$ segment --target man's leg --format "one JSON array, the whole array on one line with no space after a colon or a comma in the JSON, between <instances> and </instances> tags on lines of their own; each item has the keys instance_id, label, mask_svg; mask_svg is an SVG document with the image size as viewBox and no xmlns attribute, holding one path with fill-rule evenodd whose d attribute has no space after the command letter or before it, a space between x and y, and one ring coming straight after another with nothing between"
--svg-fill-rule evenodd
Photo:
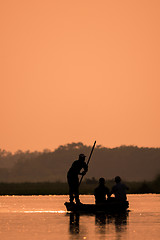
<instances>
[{"instance_id":1,"label":"man's leg","mask_svg":"<svg viewBox=\"0 0 160 240\"><path fill-rule=\"evenodd\" d=\"M75 198L76 204L80 204L79 194L79 190L77 185L77 189L75 191Z\"/></svg>"},{"instance_id":2,"label":"man's leg","mask_svg":"<svg viewBox=\"0 0 160 240\"><path fill-rule=\"evenodd\" d=\"M72 188L69 187L69 199L70 203L73 203L74 197L73 193Z\"/></svg>"},{"instance_id":3,"label":"man's leg","mask_svg":"<svg viewBox=\"0 0 160 240\"><path fill-rule=\"evenodd\" d=\"M67 177L69 188L69 199L70 203L73 203L74 197L74 193L73 182L74 182L72 178L68 176Z\"/></svg>"}]
</instances>

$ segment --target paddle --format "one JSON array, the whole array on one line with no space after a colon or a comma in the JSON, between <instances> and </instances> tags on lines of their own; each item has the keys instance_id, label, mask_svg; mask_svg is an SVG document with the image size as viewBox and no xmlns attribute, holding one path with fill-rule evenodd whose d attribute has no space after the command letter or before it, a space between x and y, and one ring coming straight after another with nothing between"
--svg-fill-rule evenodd
<instances>
[{"instance_id":1,"label":"paddle","mask_svg":"<svg viewBox=\"0 0 160 240\"><path fill-rule=\"evenodd\" d=\"M91 153L90 154L87 162L87 166L88 166L93 152L94 148L96 144L96 141L95 141L93 146L91 150ZM79 187L81 183L84 176L83 174L80 180L79 185Z\"/></svg>"}]
</instances>

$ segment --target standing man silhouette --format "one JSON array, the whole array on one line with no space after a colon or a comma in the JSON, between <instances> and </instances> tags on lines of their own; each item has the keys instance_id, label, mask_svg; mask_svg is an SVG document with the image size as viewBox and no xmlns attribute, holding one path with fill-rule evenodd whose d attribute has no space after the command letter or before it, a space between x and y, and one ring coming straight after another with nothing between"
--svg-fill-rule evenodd
<instances>
[{"instance_id":1,"label":"standing man silhouette","mask_svg":"<svg viewBox=\"0 0 160 240\"><path fill-rule=\"evenodd\" d=\"M79 180L78 175L85 175L88 170L88 167L86 163L85 162L85 157L87 157L83 154L80 154L79 157L79 159L73 162L73 163L67 174L67 178L69 186L69 191L70 203L73 203L75 197L76 204L80 204L79 193ZM81 171L83 168L84 170L81 173Z\"/></svg>"}]
</instances>

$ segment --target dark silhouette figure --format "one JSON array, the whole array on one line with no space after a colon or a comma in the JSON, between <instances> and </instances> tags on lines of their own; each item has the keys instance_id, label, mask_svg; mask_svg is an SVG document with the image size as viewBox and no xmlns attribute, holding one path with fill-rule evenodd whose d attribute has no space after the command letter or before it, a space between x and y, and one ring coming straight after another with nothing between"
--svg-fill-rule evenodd
<instances>
[{"instance_id":1,"label":"dark silhouette figure","mask_svg":"<svg viewBox=\"0 0 160 240\"><path fill-rule=\"evenodd\" d=\"M95 197L95 203L97 204L101 203L105 203L106 199L106 194L109 198L109 190L105 185L105 180L104 178L100 178L99 181L99 186L95 189L94 193Z\"/></svg>"},{"instance_id":2,"label":"dark silhouette figure","mask_svg":"<svg viewBox=\"0 0 160 240\"><path fill-rule=\"evenodd\" d=\"M70 203L73 203L75 197L76 204L80 204L79 195L79 180L78 175L85 175L88 170L88 167L86 163L85 162L85 157L87 157L83 154L80 154L78 160L74 161L71 167L68 172L67 177L68 182L69 186L69 191ZM84 170L81 173L81 171L83 168Z\"/></svg>"},{"instance_id":3,"label":"dark silhouette figure","mask_svg":"<svg viewBox=\"0 0 160 240\"><path fill-rule=\"evenodd\" d=\"M124 184L121 182L121 178L118 176L116 176L115 179L116 185L113 186L111 191L110 193L110 197L113 193L115 196L115 200L122 201L126 201L127 199L126 194L126 190L128 190L128 187ZM113 197L112 200L114 199Z\"/></svg>"}]
</instances>

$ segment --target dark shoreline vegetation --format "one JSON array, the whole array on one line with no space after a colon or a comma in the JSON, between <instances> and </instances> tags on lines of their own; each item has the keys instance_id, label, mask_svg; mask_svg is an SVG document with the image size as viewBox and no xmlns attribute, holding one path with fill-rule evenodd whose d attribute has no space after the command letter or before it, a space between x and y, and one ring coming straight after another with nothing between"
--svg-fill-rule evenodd
<instances>
[{"instance_id":1,"label":"dark shoreline vegetation","mask_svg":"<svg viewBox=\"0 0 160 240\"><path fill-rule=\"evenodd\" d=\"M1 196L6 195L68 195L68 184L65 182L41 182L35 183L28 182L24 183L0 183L0 194ZM140 194L153 193L160 194L160 175L158 175L153 181L131 182L125 182L125 184L129 187L128 194ZM84 194L89 195L93 194L95 188L98 184L98 180L94 178L90 179L89 178L83 181L80 187L80 194ZM106 180L106 186L111 190L112 186L114 185L114 181L112 180Z\"/></svg>"}]
</instances>

